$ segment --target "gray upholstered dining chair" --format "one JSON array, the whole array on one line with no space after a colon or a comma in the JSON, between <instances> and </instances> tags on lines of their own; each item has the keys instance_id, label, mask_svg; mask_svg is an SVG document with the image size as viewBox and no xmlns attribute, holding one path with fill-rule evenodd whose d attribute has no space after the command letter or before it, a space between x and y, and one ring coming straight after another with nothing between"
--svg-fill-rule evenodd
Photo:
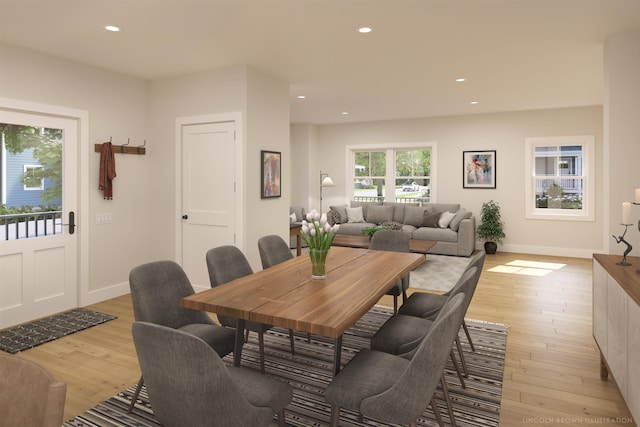
<instances>
[{"instance_id":1,"label":"gray upholstered dining chair","mask_svg":"<svg viewBox=\"0 0 640 427\"><path fill-rule=\"evenodd\" d=\"M458 281L451 290L443 294L423 293L421 292L412 294L399 310L400 314L425 318L434 320L439 311L449 298L459 292L460 281ZM486 255L485 251L481 250L474 254L462 274L475 266L477 269L477 276L474 287L470 290L469 301L473 298L483 267ZM472 351L476 351L465 321L463 320L462 326L466 335Z\"/></svg>"},{"instance_id":2,"label":"gray upholstered dining chair","mask_svg":"<svg viewBox=\"0 0 640 427\"><path fill-rule=\"evenodd\" d=\"M278 414L279 425L284 426L284 408L292 401L292 389L288 384L244 368L226 367L215 351L200 338L182 331L146 322L133 322L132 331L136 351L145 380L152 409L157 420L165 427L200 426L269 426L274 414Z\"/></svg>"},{"instance_id":3,"label":"gray upholstered dining chair","mask_svg":"<svg viewBox=\"0 0 640 427\"><path fill-rule=\"evenodd\" d=\"M371 349L411 359L414 355L423 338L435 324L442 308L434 320L425 318L399 314L390 317L376 332L372 338L370 344ZM473 289L477 280L477 266L466 270L459 281L458 292L446 301L462 295L462 305L463 315L458 326L458 330L460 329L470 302ZM455 427L455 420L446 382L443 375L441 379L442 390L445 396L451 423ZM449 354L462 386L466 388L463 374L460 370L453 351L450 346ZM463 353L457 334L452 341L456 344L467 376L467 372Z\"/></svg>"},{"instance_id":4,"label":"gray upholstered dining chair","mask_svg":"<svg viewBox=\"0 0 640 427\"><path fill-rule=\"evenodd\" d=\"M410 252L410 235L401 231L387 230L382 230L375 233L372 237L369 245L369 249L376 250L380 250L400 252ZM410 274L404 277L392 288L387 293L387 295L392 295L394 303L394 314L398 312L398 297L402 294L403 300L403 305L407 298L407 294L406 292L409 287L410 281Z\"/></svg>"},{"instance_id":5,"label":"gray upholstered dining chair","mask_svg":"<svg viewBox=\"0 0 640 427\"><path fill-rule=\"evenodd\" d=\"M129 282L135 320L152 323L183 331L200 338L213 348L220 358L233 351L235 340L235 329L218 326L205 312L181 307L179 303L181 299L195 293L193 288L183 269L176 263L172 261L155 261L138 266L131 270L129 277ZM141 376L129 408L129 413L133 409L144 381L144 376Z\"/></svg>"},{"instance_id":6,"label":"gray upholstered dining chair","mask_svg":"<svg viewBox=\"0 0 640 427\"><path fill-rule=\"evenodd\" d=\"M253 274L253 271L247 259L240 249L231 245L225 245L208 250L206 254L206 262L210 279L210 283L212 288L226 283L238 278ZM272 328L272 325L251 321L247 321L245 328L247 332L254 331L258 333L259 343L260 371L265 373L264 362L264 332ZM221 324L235 328L238 320L232 317L217 314L217 316ZM291 338L291 351L294 352L293 340Z\"/></svg>"},{"instance_id":7,"label":"gray upholstered dining chair","mask_svg":"<svg viewBox=\"0 0 640 427\"><path fill-rule=\"evenodd\" d=\"M0 426L23 426L60 427L63 423L65 400L67 387L65 383L56 380L52 374L39 364L13 355L0 353L0 376L2 384L0 388Z\"/></svg>"},{"instance_id":8,"label":"gray upholstered dining chair","mask_svg":"<svg viewBox=\"0 0 640 427\"><path fill-rule=\"evenodd\" d=\"M291 250L285 241L279 235L268 235L261 237L258 241L258 247L263 269L266 269L293 258ZM290 342L292 354L294 354L294 334L292 329L289 330L290 338ZM307 333L307 341L311 342L311 334Z\"/></svg>"},{"instance_id":9,"label":"gray upholstered dining chair","mask_svg":"<svg viewBox=\"0 0 640 427\"><path fill-rule=\"evenodd\" d=\"M362 415L385 422L415 426L417 418L422 415L429 402L441 427L442 419L435 401L434 393L442 375L450 349L463 317L463 295L458 295L447 302L430 330L422 339L411 360L384 352L366 349L360 350L335 377L326 389L325 398L332 407L332 426L337 427L339 422L340 407L357 411Z\"/></svg>"}]
</instances>

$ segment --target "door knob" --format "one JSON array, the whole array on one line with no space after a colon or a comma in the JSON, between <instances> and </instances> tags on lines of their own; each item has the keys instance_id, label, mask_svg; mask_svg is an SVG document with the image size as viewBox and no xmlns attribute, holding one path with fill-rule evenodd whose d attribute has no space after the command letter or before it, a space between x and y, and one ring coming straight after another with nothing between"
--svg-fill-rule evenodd
<instances>
[{"instance_id":1,"label":"door knob","mask_svg":"<svg viewBox=\"0 0 640 427\"><path fill-rule=\"evenodd\" d=\"M188 215L186 214L185 213L182 217L182 219L187 220L188 219Z\"/></svg>"}]
</instances>

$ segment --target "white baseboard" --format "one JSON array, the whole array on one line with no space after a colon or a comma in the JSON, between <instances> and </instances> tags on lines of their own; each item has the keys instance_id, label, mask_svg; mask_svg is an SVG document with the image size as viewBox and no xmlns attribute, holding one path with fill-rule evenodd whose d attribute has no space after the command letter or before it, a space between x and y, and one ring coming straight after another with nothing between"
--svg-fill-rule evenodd
<instances>
[{"instance_id":1,"label":"white baseboard","mask_svg":"<svg viewBox=\"0 0 640 427\"><path fill-rule=\"evenodd\" d=\"M96 290L92 290L87 292L82 292L80 299L79 305L83 307L89 305L104 301L113 298L118 297L130 293L130 290L128 282L125 282L117 284L108 287Z\"/></svg>"}]
</instances>

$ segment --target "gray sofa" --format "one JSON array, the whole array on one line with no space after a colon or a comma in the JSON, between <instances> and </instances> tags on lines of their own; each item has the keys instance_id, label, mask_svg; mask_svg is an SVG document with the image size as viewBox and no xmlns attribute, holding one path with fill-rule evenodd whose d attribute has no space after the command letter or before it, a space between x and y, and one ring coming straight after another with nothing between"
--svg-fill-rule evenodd
<instances>
[{"instance_id":1,"label":"gray sofa","mask_svg":"<svg viewBox=\"0 0 640 427\"><path fill-rule=\"evenodd\" d=\"M330 223L341 223L337 234L363 235L363 228L384 224L390 224L411 235L412 239L430 240L438 242L428 253L461 256L470 256L475 248L475 218L471 212L463 208L459 204L429 203L419 206L414 204L386 202L382 203L352 201L349 205L331 206L328 215ZM362 207L362 218L358 218L359 211Z\"/></svg>"}]
</instances>

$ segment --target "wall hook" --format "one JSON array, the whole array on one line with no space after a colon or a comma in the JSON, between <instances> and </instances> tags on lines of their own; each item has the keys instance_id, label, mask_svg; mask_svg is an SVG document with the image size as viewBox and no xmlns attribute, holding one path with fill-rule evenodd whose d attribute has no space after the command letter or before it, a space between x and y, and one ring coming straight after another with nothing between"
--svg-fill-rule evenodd
<instances>
[{"instance_id":1,"label":"wall hook","mask_svg":"<svg viewBox=\"0 0 640 427\"><path fill-rule=\"evenodd\" d=\"M121 149L121 153L126 153L126 151L125 147L129 145L130 145L130 138L128 138L127 143L122 145L120 148Z\"/></svg>"},{"instance_id":2,"label":"wall hook","mask_svg":"<svg viewBox=\"0 0 640 427\"><path fill-rule=\"evenodd\" d=\"M142 154L142 150L146 145L146 140L145 138L143 145L138 146L137 149L138 154Z\"/></svg>"}]
</instances>

